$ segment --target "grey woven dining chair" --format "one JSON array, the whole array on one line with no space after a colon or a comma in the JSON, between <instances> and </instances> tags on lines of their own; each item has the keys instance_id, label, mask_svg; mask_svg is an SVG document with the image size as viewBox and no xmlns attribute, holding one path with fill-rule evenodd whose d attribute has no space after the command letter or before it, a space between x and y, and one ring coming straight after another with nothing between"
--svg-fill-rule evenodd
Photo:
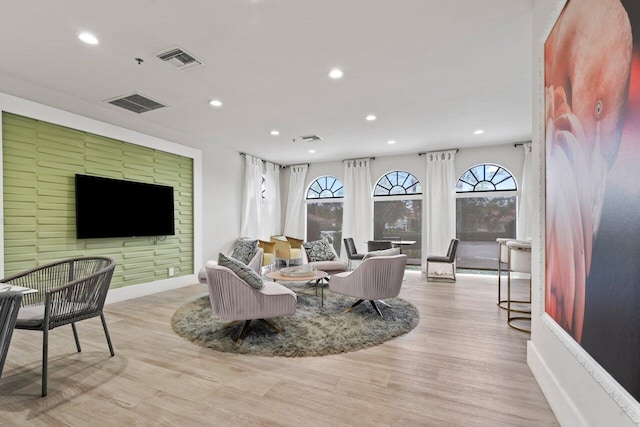
<instances>
[{"instance_id":1,"label":"grey woven dining chair","mask_svg":"<svg viewBox=\"0 0 640 427\"><path fill-rule=\"evenodd\" d=\"M6 291L4 292L0 292L0 376L1 378L12 336L23 295L19 292Z\"/></svg>"},{"instance_id":2,"label":"grey woven dining chair","mask_svg":"<svg viewBox=\"0 0 640 427\"><path fill-rule=\"evenodd\" d=\"M362 261L365 254L358 253L354 242L353 238L345 238L343 239L348 259L348 270L351 270L352 262L354 260L358 261Z\"/></svg>"},{"instance_id":3,"label":"grey woven dining chair","mask_svg":"<svg viewBox=\"0 0 640 427\"><path fill-rule=\"evenodd\" d=\"M16 323L16 329L37 330L43 332L42 359L42 396L47 396L48 336L48 331L60 326L71 324L75 340L77 351L81 352L81 348L75 323L87 319L100 316L111 356L115 356L103 312L103 307L116 264L114 260L107 257L93 256L72 258L46 264L1 280L0 282L36 289L37 292L24 295Z\"/></svg>"}]
</instances>

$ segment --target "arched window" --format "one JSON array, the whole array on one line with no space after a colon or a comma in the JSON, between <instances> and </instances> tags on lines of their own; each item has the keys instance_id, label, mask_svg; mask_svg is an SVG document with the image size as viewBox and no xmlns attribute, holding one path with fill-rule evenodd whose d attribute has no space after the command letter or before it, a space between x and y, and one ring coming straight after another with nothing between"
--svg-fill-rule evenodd
<instances>
[{"instance_id":1,"label":"arched window","mask_svg":"<svg viewBox=\"0 0 640 427\"><path fill-rule=\"evenodd\" d=\"M342 238L343 198L344 195L342 182L333 176L324 176L318 178L311 183L307 191L307 211L306 240L309 241L319 240L323 238L327 239L334 247L339 255Z\"/></svg>"},{"instance_id":2,"label":"arched window","mask_svg":"<svg viewBox=\"0 0 640 427\"><path fill-rule=\"evenodd\" d=\"M325 176L317 179L311 184L307 192L307 199L316 199L339 198L343 198L343 184L337 179L331 176Z\"/></svg>"},{"instance_id":3,"label":"arched window","mask_svg":"<svg viewBox=\"0 0 640 427\"><path fill-rule=\"evenodd\" d=\"M493 164L480 164L469 169L461 176L457 183L456 188L456 193L469 192L494 191L516 191L517 189L515 180L509 171L500 166Z\"/></svg>"},{"instance_id":4,"label":"arched window","mask_svg":"<svg viewBox=\"0 0 640 427\"><path fill-rule=\"evenodd\" d=\"M404 171L393 171L384 175L376 184L374 191L374 196L411 195L422 194L422 189L419 180L413 175Z\"/></svg>"},{"instance_id":5,"label":"arched window","mask_svg":"<svg viewBox=\"0 0 640 427\"><path fill-rule=\"evenodd\" d=\"M421 258L422 199L422 188L418 179L408 171L394 170L383 175L376 183L373 194L374 204L374 240L415 241L415 244L401 246L402 252L408 255L408 264L420 264Z\"/></svg>"},{"instance_id":6,"label":"arched window","mask_svg":"<svg viewBox=\"0 0 640 427\"><path fill-rule=\"evenodd\" d=\"M460 240L457 264L458 268L485 270L497 269L497 238L515 238L516 227L517 183L512 174L504 167L494 164L479 164L465 171L458 180L456 187L456 220L457 236Z\"/></svg>"}]
</instances>

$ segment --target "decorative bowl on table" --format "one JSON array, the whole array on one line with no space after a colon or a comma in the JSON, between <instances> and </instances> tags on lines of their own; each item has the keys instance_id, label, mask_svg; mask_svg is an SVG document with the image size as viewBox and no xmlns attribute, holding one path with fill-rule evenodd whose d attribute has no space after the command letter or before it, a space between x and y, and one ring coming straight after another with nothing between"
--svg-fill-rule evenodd
<instances>
[{"instance_id":1,"label":"decorative bowl on table","mask_svg":"<svg viewBox=\"0 0 640 427\"><path fill-rule=\"evenodd\" d=\"M316 268L312 268L309 264L309 266L295 267L284 268L280 269L281 275L287 277L308 277L315 276L316 272Z\"/></svg>"}]
</instances>

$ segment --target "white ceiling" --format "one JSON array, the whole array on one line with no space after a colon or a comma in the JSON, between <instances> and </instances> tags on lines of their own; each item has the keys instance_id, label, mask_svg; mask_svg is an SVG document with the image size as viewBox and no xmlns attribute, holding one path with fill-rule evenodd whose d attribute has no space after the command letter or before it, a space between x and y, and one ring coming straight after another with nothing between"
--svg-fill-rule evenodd
<instances>
[{"instance_id":1,"label":"white ceiling","mask_svg":"<svg viewBox=\"0 0 640 427\"><path fill-rule=\"evenodd\" d=\"M532 74L531 33L532 0L196 0L112 0L99 2L82 0L3 1L0 31L0 91L198 148L224 146L282 164L324 161L516 142L531 139ZM103 100L138 92L169 106L139 115L108 104ZM203 61L206 65L183 72L156 58L154 54L174 46L182 47ZM80 31L92 31L101 42L96 46L86 45L76 38ZM312 143L292 142L292 138L310 134L320 135L325 141ZM346 75L339 81L326 77L331 67L341 67ZM207 105L211 98L221 99L225 106L217 109ZM364 121L369 113L379 117L375 122ZM268 134L273 128L282 132L276 138ZM484 136L472 134L478 128L486 130ZM398 141L394 146L385 142L391 139ZM138 66L136 56L145 60Z\"/></svg>"}]
</instances>

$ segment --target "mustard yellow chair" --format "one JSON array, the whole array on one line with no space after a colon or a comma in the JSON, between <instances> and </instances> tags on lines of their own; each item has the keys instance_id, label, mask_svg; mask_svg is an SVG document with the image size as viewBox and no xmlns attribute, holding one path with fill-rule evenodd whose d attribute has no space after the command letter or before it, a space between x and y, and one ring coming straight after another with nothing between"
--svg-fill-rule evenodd
<instances>
[{"instance_id":1,"label":"mustard yellow chair","mask_svg":"<svg viewBox=\"0 0 640 427\"><path fill-rule=\"evenodd\" d=\"M270 241L275 243L275 259L285 261L287 268L292 260L302 260L302 248L303 240L286 236L272 236Z\"/></svg>"},{"instance_id":2,"label":"mustard yellow chair","mask_svg":"<svg viewBox=\"0 0 640 427\"><path fill-rule=\"evenodd\" d=\"M269 241L258 240L258 247L263 249L262 263L262 267L268 267L272 269L276 259L276 253L275 242Z\"/></svg>"}]
</instances>

